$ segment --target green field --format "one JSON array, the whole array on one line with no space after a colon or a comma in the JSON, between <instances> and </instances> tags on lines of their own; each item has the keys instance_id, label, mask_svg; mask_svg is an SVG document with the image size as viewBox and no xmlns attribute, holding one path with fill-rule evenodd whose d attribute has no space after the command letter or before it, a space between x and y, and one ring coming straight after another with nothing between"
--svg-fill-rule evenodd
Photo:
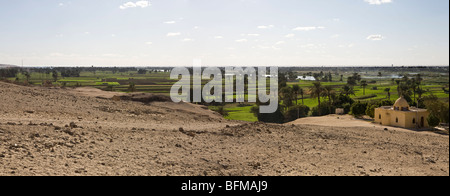
<instances>
[{"instance_id":1,"label":"green field","mask_svg":"<svg viewBox=\"0 0 450 196\"><path fill-rule=\"evenodd\" d=\"M153 93L168 95L171 87L178 80L170 80L170 73L162 72L142 74L138 74L137 71L131 71L123 73L114 73L111 71L98 71L94 74L93 72L82 71L79 77L59 77L58 81L52 84L69 87L73 87L77 86L98 88L104 90L108 89L108 86L113 86L113 91L129 92L129 82L136 82L136 90L140 92ZM35 85L41 85L46 80L53 81L51 74L32 73L29 82ZM26 77L22 74L18 74L17 77L20 81L25 81ZM12 81L16 80L16 78L8 78ZM140 82L149 83L141 85ZM118 80L116 81L109 81L111 80Z\"/></svg>"},{"instance_id":2,"label":"green field","mask_svg":"<svg viewBox=\"0 0 450 196\"><path fill-rule=\"evenodd\" d=\"M111 71L82 71L79 77L59 77L57 81L52 83L55 85L69 87L92 87L104 90L111 90L123 92L129 92L129 83L135 83L135 87L136 91L141 92L169 95L171 87L178 80L171 80L169 72L156 72L144 74L140 74L136 71L118 72L114 73ZM390 88L391 100L395 100L399 98L397 91L397 85L393 82L391 78L377 77L377 73L367 72L360 75L371 79L364 79L372 82L366 87L364 96L362 87L358 85L354 86L355 95L350 96L355 100L360 101L381 100L387 98L386 88ZM432 94L436 96L441 100L445 102L449 102L449 94L442 89L448 89L449 77L433 72L422 72L423 79L421 87L426 91L423 96L431 95ZM236 104L228 104L224 107L229 114L226 118L231 120L256 121L258 120L250 111L253 104L242 106ZM303 81L299 80L286 83L288 86L299 85L305 92L303 103L310 108L317 106L318 102L317 98L312 99L309 94L310 87L313 86L313 81ZM332 82L322 82L322 86L332 86L337 95L347 83L346 79L353 73L336 73L334 78ZM41 85L45 80L53 81L51 74L31 72L29 82L35 85ZM8 78L8 80L22 82L26 80L26 75L19 73L16 78ZM343 81L339 81L339 77L335 76L343 74ZM307 73L297 72L295 73L300 76ZM206 84L209 81L203 80L202 85ZM298 105L302 103L299 95ZM409 75L406 73L400 73L398 74ZM249 95L245 95L246 99ZM409 76L414 78L414 75Z\"/></svg>"}]
</instances>

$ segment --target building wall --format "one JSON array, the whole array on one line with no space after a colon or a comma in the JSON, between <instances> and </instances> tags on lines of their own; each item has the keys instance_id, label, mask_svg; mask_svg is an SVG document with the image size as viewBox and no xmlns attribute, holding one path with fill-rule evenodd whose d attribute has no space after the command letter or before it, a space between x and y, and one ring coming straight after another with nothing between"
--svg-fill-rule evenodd
<instances>
[{"instance_id":1,"label":"building wall","mask_svg":"<svg viewBox=\"0 0 450 196\"><path fill-rule=\"evenodd\" d=\"M424 127L421 128L425 128L429 126L427 120L429 113L430 112L408 112L391 110L389 109L388 109L379 108L375 109L375 122L386 126L393 126L414 129L412 128L416 128L416 124L417 123L420 127L421 121L422 117L423 118L424 122L423 121ZM415 119L415 123L414 124L413 119ZM381 118L380 120L380 116L381 114Z\"/></svg>"},{"instance_id":2,"label":"building wall","mask_svg":"<svg viewBox=\"0 0 450 196\"><path fill-rule=\"evenodd\" d=\"M381 113L382 115L382 110L381 108L377 108L375 109L374 122L377 123L382 124L382 118L380 118Z\"/></svg>"},{"instance_id":3,"label":"building wall","mask_svg":"<svg viewBox=\"0 0 450 196\"><path fill-rule=\"evenodd\" d=\"M406 127L407 123L405 118L406 118L405 112L397 111L393 110L395 111L387 111L391 113L390 117L391 117L390 123L391 121L391 126L404 127Z\"/></svg>"},{"instance_id":4,"label":"building wall","mask_svg":"<svg viewBox=\"0 0 450 196\"><path fill-rule=\"evenodd\" d=\"M388 112L391 110L388 110L380 108L376 108L375 111L375 122L380 124L390 126L391 124L391 118L392 118L390 113ZM380 117L381 114L381 119Z\"/></svg>"},{"instance_id":5,"label":"building wall","mask_svg":"<svg viewBox=\"0 0 450 196\"><path fill-rule=\"evenodd\" d=\"M417 112L419 113L413 112L409 112L411 113L407 113L406 117L405 115L406 121L407 123L405 127L408 128L416 128L416 124L417 123L418 126L421 126L421 121L423 117L423 127L420 128L424 128L429 127L427 120L429 113L427 112ZM416 123L415 124L414 121L415 120Z\"/></svg>"}]
</instances>

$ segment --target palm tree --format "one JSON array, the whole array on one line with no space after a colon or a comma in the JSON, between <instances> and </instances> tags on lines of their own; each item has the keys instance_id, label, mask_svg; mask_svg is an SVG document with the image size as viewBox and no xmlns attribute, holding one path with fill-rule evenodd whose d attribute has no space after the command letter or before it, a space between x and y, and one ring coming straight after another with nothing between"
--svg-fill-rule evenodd
<instances>
[{"instance_id":1,"label":"palm tree","mask_svg":"<svg viewBox=\"0 0 450 196\"><path fill-rule=\"evenodd\" d=\"M293 89L290 87L285 87L280 90L281 101L282 99L283 101L283 103L286 108L288 108L293 105Z\"/></svg>"},{"instance_id":2,"label":"palm tree","mask_svg":"<svg viewBox=\"0 0 450 196\"><path fill-rule=\"evenodd\" d=\"M368 85L366 80L362 80L364 81L361 81L361 85L363 88L363 95L365 95L365 90Z\"/></svg>"},{"instance_id":3,"label":"palm tree","mask_svg":"<svg viewBox=\"0 0 450 196\"><path fill-rule=\"evenodd\" d=\"M58 72L55 70L53 70L52 73L52 75L54 82L57 82L58 78Z\"/></svg>"},{"instance_id":4,"label":"palm tree","mask_svg":"<svg viewBox=\"0 0 450 196\"><path fill-rule=\"evenodd\" d=\"M300 87L299 92L300 96L301 94L302 104L303 106L304 104L304 93L305 93L302 87L301 89Z\"/></svg>"},{"instance_id":5,"label":"palm tree","mask_svg":"<svg viewBox=\"0 0 450 196\"><path fill-rule=\"evenodd\" d=\"M354 73L353 76L353 78L359 82L360 82L362 78L361 75L357 74L359 73Z\"/></svg>"},{"instance_id":6,"label":"palm tree","mask_svg":"<svg viewBox=\"0 0 450 196\"><path fill-rule=\"evenodd\" d=\"M293 85L292 89L294 94L295 94L295 100L297 106L298 104L298 96L300 92L300 88L301 89L299 85Z\"/></svg>"},{"instance_id":7,"label":"palm tree","mask_svg":"<svg viewBox=\"0 0 450 196\"><path fill-rule=\"evenodd\" d=\"M333 87L331 86L324 86L323 89L324 93L328 99L331 104L332 99L331 101L331 96L333 93Z\"/></svg>"},{"instance_id":8,"label":"palm tree","mask_svg":"<svg viewBox=\"0 0 450 196\"><path fill-rule=\"evenodd\" d=\"M416 91L416 92L418 96L418 100L421 100L423 95L423 93L424 95L427 91L422 88L418 87ZM415 103L418 104L417 107L420 107L419 102Z\"/></svg>"},{"instance_id":9,"label":"palm tree","mask_svg":"<svg viewBox=\"0 0 450 196\"><path fill-rule=\"evenodd\" d=\"M342 90L343 94L345 94L347 96L351 95L355 95L355 93L353 87L349 85L345 85Z\"/></svg>"},{"instance_id":10,"label":"palm tree","mask_svg":"<svg viewBox=\"0 0 450 196\"><path fill-rule=\"evenodd\" d=\"M398 80L395 80L395 81L397 85L397 87L398 95L401 96L400 86L400 82L402 81Z\"/></svg>"},{"instance_id":11,"label":"palm tree","mask_svg":"<svg viewBox=\"0 0 450 196\"><path fill-rule=\"evenodd\" d=\"M415 80L417 84L417 85L419 89L421 84L423 80L423 78L421 76L421 74L417 74Z\"/></svg>"},{"instance_id":12,"label":"palm tree","mask_svg":"<svg viewBox=\"0 0 450 196\"><path fill-rule=\"evenodd\" d=\"M131 92L135 92L136 90L136 86L134 82L130 82L129 85L128 90Z\"/></svg>"},{"instance_id":13,"label":"palm tree","mask_svg":"<svg viewBox=\"0 0 450 196\"><path fill-rule=\"evenodd\" d=\"M310 88L311 92L311 97L313 98L317 98L318 100L318 105L320 109L321 104L320 99L321 95L324 90L322 84L319 82L314 82L312 87Z\"/></svg>"},{"instance_id":14,"label":"palm tree","mask_svg":"<svg viewBox=\"0 0 450 196\"><path fill-rule=\"evenodd\" d=\"M410 86L404 83L400 83L399 88L398 86L399 90L399 96L403 96L407 97L406 96L410 97L412 93L411 94L411 90Z\"/></svg>"},{"instance_id":15,"label":"palm tree","mask_svg":"<svg viewBox=\"0 0 450 196\"><path fill-rule=\"evenodd\" d=\"M333 101L332 97L336 95L335 94L332 86L324 86L323 89L324 93L323 91L324 97L325 95L328 99L330 105L334 104L333 103ZM329 111L331 115L332 112L332 107L329 107Z\"/></svg>"},{"instance_id":16,"label":"palm tree","mask_svg":"<svg viewBox=\"0 0 450 196\"><path fill-rule=\"evenodd\" d=\"M416 93L418 86L418 81L417 83L416 78L413 78L411 82L410 86L413 91L414 104L415 102L416 104Z\"/></svg>"},{"instance_id":17,"label":"palm tree","mask_svg":"<svg viewBox=\"0 0 450 196\"><path fill-rule=\"evenodd\" d=\"M26 82L30 82L29 81L31 77L30 73L26 71L25 70L24 74L26 78Z\"/></svg>"},{"instance_id":18,"label":"palm tree","mask_svg":"<svg viewBox=\"0 0 450 196\"><path fill-rule=\"evenodd\" d=\"M418 96L418 99L421 99L423 94L427 92L428 91L426 91L422 88L418 87L420 88L417 88L416 92Z\"/></svg>"},{"instance_id":19,"label":"palm tree","mask_svg":"<svg viewBox=\"0 0 450 196\"><path fill-rule=\"evenodd\" d=\"M387 94L387 98L389 101L391 96L390 91L392 89L389 88L387 88L384 90Z\"/></svg>"}]
</instances>

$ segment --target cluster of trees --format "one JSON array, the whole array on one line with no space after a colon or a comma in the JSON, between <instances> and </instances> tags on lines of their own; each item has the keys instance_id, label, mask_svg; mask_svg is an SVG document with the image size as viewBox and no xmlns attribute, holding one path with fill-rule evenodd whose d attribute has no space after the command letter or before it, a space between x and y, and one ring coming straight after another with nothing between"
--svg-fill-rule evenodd
<instances>
[{"instance_id":1,"label":"cluster of trees","mask_svg":"<svg viewBox=\"0 0 450 196\"><path fill-rule=\"evenodd\" d=\"M427 119L430 126L436 126L440 123L449 123L449 103L441 102L436 96L432 95L427 96L423 96L426 91L422 87L423 78L419 74L412 78L405 76L402 79L398 80L393 79L394 83L397 84L397 92L399 96L403 96L409 103L411 106L415 106L419 108L424 108L430 110L430 115L428 119ZM369 102L358 102L354 104L351 108L350 113L356 116L367 115L374 118L374 112L375 108L382 106L388 106L394 104L391 98L391 89L387 87L384 91L387 93L386 100L375 101ZM361 81L361 86L363 86L365 82ZM350 89L346 89L350 91Z\"/></svg>"},{"instance_id":2,"label":"cluster of trees","mask_svg":"<svg viewBox=\"0 0 450 196\"><path fill-rule=\"evenodd\" d=\"M19 78L17 78L17 74L21 73L25 78L25 82L29 82L32 73L47 74L48 76L53 78L53 82L57 82L58 78L63 77L80 77L82 71L92 72L95 75L97 71L112 71L114 74L118 72L122 73L132 71L138 71L138 74L143 74L155 72L158 72L158 70L162 70L167 71L167 68L159 68L147 70L148 69L139 69L132 67L90 67L67 67L45 68L28 68L24 69L20 68L12 68L0 69L0 79L11 78L16 77L16 81L19 81Z\"/></svg>"},{"instance_id":3,"label":"cluster of trees","mask_svg":"<svg viewBox=\"0 0 450 196\"><path fill-rule=\"evenodd\" d=\"M350 96L350 95L354 94L353 88L346 86L338 92L331 86L324 86L319 82L315 82L310 89L311 98L318 98L318 106L312 108L312 116L321 116L326 115L333 114L337 108L343 108L346 113L350 112L350 109L354 101ZM320 100L323 98L323 101Z\"/></svg>"},{"instance_id":4,"label":"cluster of trees","mask_svg":"<svg viewBox=\"0 0 450 196\"><path fill-rule=\"evenodd\" d=\"M423 97L424 108L428 109L430 114L427 120L430 126L434 127L442 123L449 123L449 103L441 102L437 97L433 95ZM366 115L374 119L374 113L376 108L383 106L389 106L395 103L391 100L379 100L381 101L361 102L359 101L353 104L351 108L350 113L355 116L359 116Z\"/></svg>"},{"instance_id":5,"label":"cluster of trees","mask_svg":"<svg viewBox=\"0 0 450 196\"><path fill-rule=\"evenodd\" d=\"M363 102L359 101L354 103L351 107L350 109L350 113L355 116L361 116L366 115L372 117L370 118L374 118L375 114L375 109L380 107L383 106L390 106L394 104L395 103L391 100L374 100L376 101Z\"/></svg>"},{"instance_id":6,"label":"cluster of trees","mask_svg":"<svg viewBox=\"0 0 450 196\"><path fill-rule=\"evenodd\" d=\"M353 89L347 86L339 92L335 90L332 86L325 86L319 81L314 82L312 87L305 89L301 88L298 84L291 87L287 86L287 78L285 74L281 73L279 75L279 107L278 111L272 114L260 114L259 111L260 102L251 110L260 121L274 123L282 123L291 121L311 115L314 116L321 116L335 113L336 108L343 108L346 113L350 112L351 107L354 102L350 95L354 94ZM317 98L318 103L317 107L310 108L304 104L304 99L307 94L312 98Z\"/></svg>"},{"instance_id":7,"label":"cluster of trees","mask_svg":"<svg viewBox=\"0 0 450 196\"><path fill-rule=\"evenodd\" d=\"M147 72L147 70L143 69L139 69L138 72L138 74L146 74Z\"/></svg>"},{"instance_id":8,"label":"cluster of trees","mask_svg":"<svg viewBox=\"0 0 450 196\"><path fill-rule=\"evenodd\" d=\"M347 78L347 84L351 86L355 86L359 83L357 82L361 82L362 78L360 74L356 73L353 74L353 75Z\"/></svg>"},{"instance_id":9,"label":"cluster of trees","mask_svg":"<svg viewBox=\"0 0 450 196\"><path fill-rule=\"evenodd\" d=\"M440 124L441 123L449 123L449 103L445 103L439 100L436 96L432 95L428 95L430 96L425 96L422 100L425 107L429 110L430 114L427 120L430 126L434 127Z\"/></svg>"},{"instance_id":10,"label":"cluster of trees","mask_svg":"<svg viewBox=\"0 0 450 196\"><path fill-rule=\"evenodd\" d=\"M254 106L251 110L254 115L258 118L258 121L272 123L282 123L292 121L296 119L308 116L310 109L308 106L303 105L304 101L303 102L305 92L300 86L296 85L292 87L287 86L287 79L293 77L293 75L289 73L287 75L283 73L279 73L278 77L279 99L278 108L276 112L271 114L263 114L259 112L259 107L262 105L267 105L270 103L260 103L258 98L257 106ZM299 105L298 99L300 96L302 99L302 104Z\"/></svg>"},{"instance_id":11,"label":"cluster of trees","mask_svg":"<svg viewBox=\"0 0 450 196\"><path fill-rule=\"evenodd\" d=\"M363 88L364 95L369 82L362 80L361 76L356 73L348 78L348 83L341 89L336 90L331 86L325 86L319 81L314 82L312 88L304 89L297 85L290 87L286 85L287 80L290 76L280 73L279 76L279 110L272 114L260 114L259 111L260 102L251 110L260 121L272 123L282 123L291 121L311 115L318 116L333 114L337 108L343 108L345 113L349 113L355 116L367 115L373 118L375 109L382 106L388 106L394 104L391 98L391 88L386 88L385 91L387 94L386 99L371 101L355 101L350 96L355 94L354 86L359 85ZM449 119L448 114L449 108L449 104L441 101L434 95L423 97L425 91L420 87L423 80L419 74L414 78L410 79L406 76L401 80L397 80L398 88L398 94L408 100L411 105L419 104L419 107L428 109L431 113L430 117L428 120L431 126L441 123L448 123ZM311 108L303 104L305 95L308 95L312 98L317 98L318 106Z\"/></svg>"},{"instance_id":12,"label":"cluster of trees","mask_svg":"<svg viewBox=\"0 0 450 196\"><path fill-rule=\"evenodd\" d=\"M7 69L0 69L0 78L6 78L17 77L15 76L19 73L19 69L15 68L9 68Z\"/></svg>"},{"instance_id":13,"label":"cluster of trees","mask_svg":"<svg viewBox=\"0 0 450 196\"><path fill-rule=\"evenodd\" d=\"M427 92L421 87L423 79L420 74L419 74L412 78L407 77L409 76L405 76L400 80L395 80L395 81L397 85L397 91L399 95L404 97L409 103L411 105L419 107L426 107L424 104L423 94Z\"/></svg>"},{"instance_id":14,"label":"cluster of trees","mask_svg":"<svg viewBox=\"0 0 450 196\"><path fill-rule=\"evenodd\" d=\"M80 74L82 70L78 68L71 68L69 69L61 69L60 71L60 75L63 77L80 77Z\"/></svg>"}]
</instances>

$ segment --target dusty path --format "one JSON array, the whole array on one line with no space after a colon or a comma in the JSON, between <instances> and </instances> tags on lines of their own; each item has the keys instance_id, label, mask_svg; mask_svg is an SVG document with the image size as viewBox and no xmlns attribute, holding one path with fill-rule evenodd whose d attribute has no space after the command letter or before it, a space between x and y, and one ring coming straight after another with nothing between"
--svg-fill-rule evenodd
<instances>
[{"instance_id":1,"label":"dusty path","mask_svg":"<svg viewBox=\"0 0 450 196\"><path fill-rule=\"evenodd\" d=\"M17 86L0 82L0 175L194 175L397 175L449 175L449 136L419 133L395 129L384 130L371 126L350 126L342 127L319 124L276 125L260 123L248 123L224 120L221 116L200 106L184 103L155 103L146 104L128 101L116 101L78 94L72 90Z\"/></svg>"},{"instance_id":2,"label":"dusty path","mask_svg":"<svg viewBox=\"0 0 450 196\"><path fill-rule=\"evenodd\" d=\"M397 127L385 126L375 123L370 120L362 119L358 119L350 115L327 115L329 116L315 117L310 117L299 119L295 121L286 124L301 125L312 125L329 127L350 128L372 128L378 130L392 130L406 132L408 133L415 132L418 134L436 135L436 133L433 133L426 130L413 130Z\"/></svg>"}]
</instances>

